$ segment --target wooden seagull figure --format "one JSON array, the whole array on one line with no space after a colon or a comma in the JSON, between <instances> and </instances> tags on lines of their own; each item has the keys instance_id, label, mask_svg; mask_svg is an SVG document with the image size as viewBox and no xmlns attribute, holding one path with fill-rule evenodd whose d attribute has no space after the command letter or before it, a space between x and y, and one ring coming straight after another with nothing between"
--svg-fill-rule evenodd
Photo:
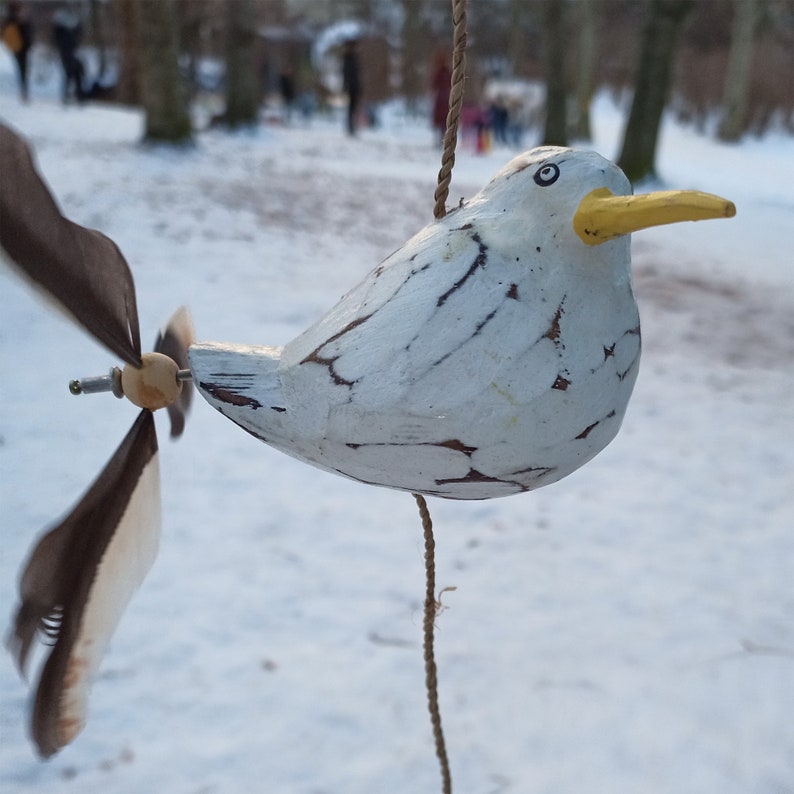
<instances>
[{"instance_id":1,"label":"wooden seagull figure","mask_svg":"<svg viewBox=\"0 0 794 794\"><path fill-rule=\"evenodd\" d=\"M593 152L543 146L515 157L468 204L426 227L369 274L324 317L283 348L195 343L189 350L190 367L199 392L223 414L266 443L309 464L367 483L453 499L488 499L533 489L560 480L598 454L617 434L639 369L640 321L630 279L630 232L653 225L733 215L733 204L718 197L691 191L671 191L635 197L621 169Z\"/></svg>"}]
</instances>

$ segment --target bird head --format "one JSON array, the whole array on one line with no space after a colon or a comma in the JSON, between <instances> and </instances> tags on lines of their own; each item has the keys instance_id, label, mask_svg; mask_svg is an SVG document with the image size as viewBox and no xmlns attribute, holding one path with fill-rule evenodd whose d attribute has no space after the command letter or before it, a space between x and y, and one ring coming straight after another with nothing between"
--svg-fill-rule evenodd
<instances>
[{"instance_id":1,"label":"bird head","mask_svg":"<svg viewBox=\"0 0 794 794\"><path fill-rule=\"evenodd\" d=\"M669 190L633 196L631 184L619 167L594 152L558 147L539 147L513 158L480 194L489 200L494 218L507 213L513 222L523 225L525 234L530 233L556 245L582 250L624 237L635 231L664 224L734 216L735 210L733 203L715 195L691 190Z\"/></svg>"}]
</instances>

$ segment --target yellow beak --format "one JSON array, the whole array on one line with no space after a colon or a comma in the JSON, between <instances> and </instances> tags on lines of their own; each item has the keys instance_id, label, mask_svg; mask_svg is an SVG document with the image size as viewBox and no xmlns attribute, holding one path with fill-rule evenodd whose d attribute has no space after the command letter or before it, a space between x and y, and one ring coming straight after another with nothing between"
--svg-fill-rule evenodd
<instances>
[{"instance_id":1,"label":"yellow beak","mask_svg":"<svg viewBox=\"0 0 794 794\"><path fill-rule=\"evenodd\" d=\"M573 225L578 236L588 245L596 245L626 234L649 227L686 221L693 221L734 216L736 212L734 203L715 195L697 191L664 191L635 196L615 196L608 188L599 188L586 195L580 203L574 216Z\"/></svg>"}]
</instances>

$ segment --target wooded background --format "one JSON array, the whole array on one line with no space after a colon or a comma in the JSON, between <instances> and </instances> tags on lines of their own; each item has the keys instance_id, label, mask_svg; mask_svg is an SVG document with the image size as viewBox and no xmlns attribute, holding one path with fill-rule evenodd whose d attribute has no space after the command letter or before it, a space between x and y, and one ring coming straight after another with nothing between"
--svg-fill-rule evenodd
<instances>
[{"instance_id":1,"label":"wooded background","mask_svg":"<svg viewBox=\"0 0 794 794\"><path fill-rule=\"evenodd\" d=\"M589 138L589 101L597 90L607 88L626 99L628 114L621 165L633 180L653 173L653 152L662 109L671 107L680 117L729 142L747 134L762 135L773 126L794 134L794 0L469 0L466 104L479 104L489 79L535 81L546 88L545 129L538 131L537 142L562 144ZM370 104L401 96L414 112L425 112L433 54L451 47L451 0L85 0L72 4L84 18L83 45L99 51L102 79L112 76L105 98L146 107L148 138L183 141L191 136L186 109L195 92L215 89L226 101L222 121L232 127L257 122L262 104L278 94L279 76L288 72L300 94L311 93L321 108L338 91L316 58L317 43L342 22L358 22L365 98ZM31 4L40 41L46 41L47 20L60 3L41 0ZM214 85L202 78L202 64L212 60L220 64Z\"/></svg>"}]
</instances>

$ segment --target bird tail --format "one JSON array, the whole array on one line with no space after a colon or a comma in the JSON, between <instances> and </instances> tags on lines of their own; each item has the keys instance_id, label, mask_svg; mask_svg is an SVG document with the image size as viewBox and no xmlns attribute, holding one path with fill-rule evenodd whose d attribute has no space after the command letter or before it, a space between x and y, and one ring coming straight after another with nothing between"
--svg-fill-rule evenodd
<instances>
[{"instance_id":1,"label":"bird tail","mask_svg":"<svg viewBox=\"0 0 794 794\"><path fill-rule=\"evenodd\" d=\"M240 420L252 411L257 412L261 409L278 413L285 410L279 370L282 348L214 343L200 343L191 345L189 352L190 367L196 388L208 402L232 420L245 426Z\"/></svg>"}]
</instances>

